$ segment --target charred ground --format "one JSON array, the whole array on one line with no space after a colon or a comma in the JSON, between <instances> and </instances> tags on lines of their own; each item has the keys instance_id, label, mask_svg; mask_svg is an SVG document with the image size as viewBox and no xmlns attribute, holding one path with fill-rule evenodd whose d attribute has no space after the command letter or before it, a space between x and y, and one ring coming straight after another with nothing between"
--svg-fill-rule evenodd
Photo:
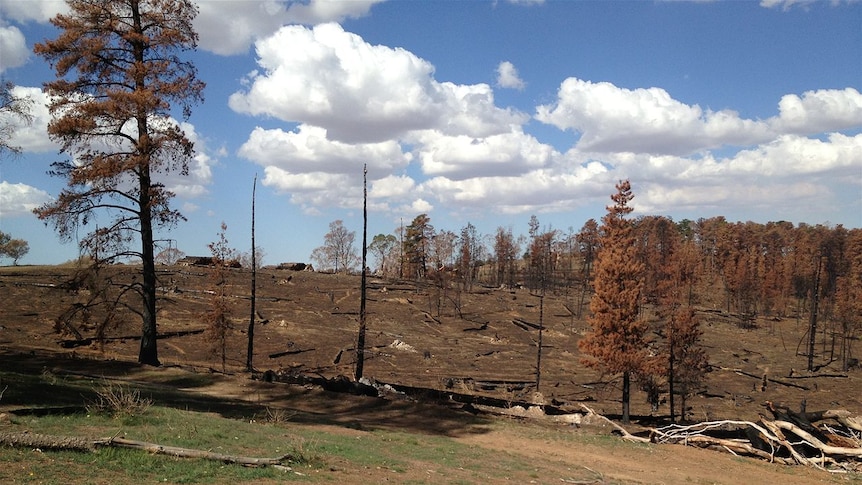
<instances>
[{"instance_id":1,"label":"charred ground","mask_svg":"<svg viewBox=\"0 0 862 485\"><path fill-rule=\"evenodd\" d=\"M370 278L368 287L366 376L387 383L492 397L508 402L535 402L578 411L581 401L612 417L620 412L620 388L615 376L602 375L582 365L577 343L589 328L585 320L576 316L577 296L563 292L545 295L544 301L527 290L475 287L466 292L427 283ZM711 369L701 391L690 400L689 418L696 421L723 419L756 420L766 400L796 408L805 400L808 409L844 408L856 413L862 410L859 367L844 373L829 363L832 350L829 335L817 336L819 372L805 373L806 322L795 319L759 319L743 328L740 319L709 302L698 308ZM257 371L326 376L353 375L359 312L359 276L265 269L258 272L254 365ZM0 267L0 289L5 303L0 307L0 345L7 351L47 351L96 359L134 361L139 347L140 322L130 310L117 312L100 342L96 336L102 316L98 307L71 319L84 341L56 322L67 309L92 299L92 291L86 284L68 285L76 269L65 267ZM163 364L221 371L221 359L213 353L202 318L209 305L210 271L205 267L160 267L159 356ZM232 329L227 340L227 373L242 373L245 366L250 300L250 270L232 269L228 274ZM645 423L666 419L670 413L665 402L654 412L641 391L632 395L632 414ZM538 330L541 309L544 324L540 396L535 395ZM106 269L116 283L132 281L137 267L120 265Z\"/></svg>"}]
</instances>

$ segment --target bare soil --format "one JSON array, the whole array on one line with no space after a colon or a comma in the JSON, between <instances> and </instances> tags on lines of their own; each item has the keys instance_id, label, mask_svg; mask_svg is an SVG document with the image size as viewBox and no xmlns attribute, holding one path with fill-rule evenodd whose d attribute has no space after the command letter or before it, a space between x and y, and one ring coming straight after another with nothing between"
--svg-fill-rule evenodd
<instances>
[{"instance_id":1,"label":"bare soil","mask_svg":"<svg viewBox=\"0 0 862 485\"><path fill-rule=\"evenodd\" d=\"M599 479L607 483L833 483L838 477L799 467L785 467L710 451L674 446L608 446L606 442L586 442L575 449L560 440L561 433L607 435L611 431L598 423L577 427L508 420L508 425L449 406L422 402L386 400L330 393L318 389L250 380L245 368L251 272L232 269L229 280L234 328L228 340L225 373L206 336L201 317L208 307L209 270L195 267L162 267L159 334L175 336L159 339L160 370L136 365L141 323L131 311L118 314L105 342L66 348L61 343L76 337L55 330L56 319L70 305L87 300L88 290L62 288L73 270L59 267L0 267L0 366L38 371L79 372L167 385L181 394L173 397L187 405L221 409L225 415L244 415L244 406L276 406L291 410L301 424L358 433L380 428L449 436L469 445L534 459L540 472L512 478L542 483ZM542 300L523 289L513 290L474 286L469 293L406 281L369 279L366 376L388 383L543 404L579 412L581 402L612 418L621 412L619 381L613 376L604 376L581 364L576 342L587 330L587 322L577 316L577 295L551 294ZM828 362L833 355L829 334L818 336L817 373L807 373L803 345L807 323L793 319L759 319L751 329L742 329L733 315L721 311L720 300L699 302L706 347L712 369L701 392L689 400L691 421L727 419L757 420L766 400L798 408L804 399L808 410L845 408L856 414L862 413L861 371L857 368L845 374ZM258 370L332 377L353 374L359 305L359 276L265 270L258 273L254 366ZM463 477L439 477L421 467L395 476L388 470L362 470L362 481L471 481ZM652 412L644 394L636 391L632 398L633 431L668 420L667 402ZM538 330L515 321L539 324L541 311L544 327L539 394L535 393ZM191 372L211 374L206 385L189 386ZM340 481L357 483L357 478L336 470L330 472ZM134 266L115 270L135 272Z\"/></svg>"}]
</instances>

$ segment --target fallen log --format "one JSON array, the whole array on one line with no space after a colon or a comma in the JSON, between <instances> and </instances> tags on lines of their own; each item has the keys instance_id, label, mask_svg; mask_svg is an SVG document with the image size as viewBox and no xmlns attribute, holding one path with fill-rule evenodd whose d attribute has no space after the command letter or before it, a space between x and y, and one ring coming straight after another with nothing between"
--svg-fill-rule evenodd
<instances>
[{"instance_id":1,"label":"fallen log","mask_svg":"<svg viewBox=\"0 0 862 485\"><path fill-rule=\"evenodd\" d=\"M862 432L862 418L853 415L850 411L843 409L838 409L800 413L796 413L788 408L780 406L775 406L772 402L768 401L764 404L773 414L774 417L779 418L778 412L793 416L797 419L807 421L809 424L829 419L832 419L845 426L856 431Z\"/></svg>"},{"instance_id":2,"label":"fallen log","mask_svg":"<svg viewBox=\"0 0 862 485\"><path fill-rule=\"evenodd\" d=\"M630 441L646 443L652 442L650 438L641 437L633 435L624 428L602 415L595 412L594 410L582 403L579 406L586 411L590 415L595 416L610 424L616 430L621 433L623 439Z\"/></svg>"},{"instance_id":3,"label":"fallen log","mask_svg":"<svg viewBox=\"0 0 862 485\"><path fill-rule=\"evenodd\" d=\"M283 356L292 355L298 354L315 350L315 348L310 348L308 349L302 349L285 351L273 353L268 355L269 358L272 359L278 358Z\"/></svg>"},{"instance_id":4,"label":"fallen log","mask_svg":"<svg viewBox=\"0 0 862 485\"><path fill-rule=\"evenodd\" d=\"M845 374L812 374L810 375L791 375L784 377L787 379L801 379L822 378L849 378L849 375Z\"/></svg>"},{"instance_id":5,"label":"fallen log","mask_svg":"<svg viewBox=\"0 0 862 485\"><path fill-rule=\"evenodd\" d=\"M529 327L530 329L537 330L542 330L545 328L541 325L532 323L520 318L516 318L512 320L514 324L525 330L528 329L524 327Z\"/></svg>"},{"instance_id":6,"label":"fallen log","mask_svg":"<svg viewBox=\"0 0 862 485\"><path fill-rule=\"evenodd\" d=\"M282 465L294 459L290 454L272 458L239 456L217 453L204 450L176 447L154 443L114 437L98 439L89 439L78 437L48 435L32 433L16 433L0 432L0 444L12 447L91 452L100 447L112 447L133 449L145 451L152 453L187 458L196 458L254 467L258 467Z\"/></svg>"},{"instance_id":7,"label":"fallen log","mask_svg":"<svg viewBox=\"0 0 862 485\"><path fill-rule=\"evenodd\" d=\"M110 446L141 450L156 454L163 454L171 456L189 458L197 458L255 467L279 465L291 460L292 456L288 454L278 457L271 458L259 457L250 457L217 453L204 450L192 449L118 438L109 438L105 440L98 440L94 442L97 446Z\"/></svg>"},{"instance_id":8,"label":"fallen log","mask_svg":"<svg viewBox=\"0 0 862 485\"><path fill-rule=\"evenodd\" d=\"M772 423L776 428L788 431L803 439L809 445L819 450L823 453L830 456L835 455L841 456L854 457L862 459L862 447L853 448L832 446L824 443L814 436L798 426L792 423L781 421L773 421Z\"/></svg>"},{"instance_id":9,"label":"fallen log","mask_svg":"<svg viewBox=\"0 0 862 485\"><path fill-rule=\"evenodd\" d=\"M0 445L8 446L16 448L25 448L49 450L63 450L89 452L95 450L95 444L93 440L88 440L83 438L66 436L56 436L25 432L21 433L0 432Z\"/></svg>"},{"instance_id":10,"label":"fallen log","mask_svg":"<svg viewBox=\"0 0 862 485\"><path fill-rule=\"evenodd\" d=\"M760 458L770 462L774 462L786 465L794 465L795 463L792 459L780 457L754 447L749 443L742 441L717 438L706 436L692 436L685 439L685 444L689 444L703 448L716 449L719 451L727 451L734 455L747 455Z\"/></svg>"},{"instance_id":11,"label":"fallen log","mask_svg":"<svg viewBox=\"0 0 862 485\"><path fill-rule=\"evenodd\" d=\"M100 338L96 337L91 337L79 339L71 339L59 340L58 343L62 348L74 348L89 345L95 342L112 342L128 340L140 340L142 335L127 335L129 336L109 337ZM156 339L162 339L202 334L206 329L194 329L192 330L185 330L181 331L165 332L157 334Z\"/></svg>"},{"instance_id":12,"label":"fallen log","mask_svg":"<svg viewBox=\"0 0 862 485\"><path fill-rule=\"evenodd\" d=\"M762 416L760 422L736 421L720 421L700 423L686 426L676 424L652 430L651 440L660 443L692 445L726 451L736 455L750 456L789 465L799 464L832 471L861 470L862 466L862 446L858 437L854 437L850 427L840 430L840 435L833 435L831 426L816 427L810 422L833 419L839 422L843 420L855 423L857 419L844 410L830 410L811 413L797 413L787 408L768 402L764 405L778 419L770 420ZM735 435L746 439L729 439L728 427L737 427Z\"/></svg>"},{"instance_id":13,"label":"fallen log","mask_svg":"<svg viewBox=\"0 0 862 485\"><path fill-rule=\"evenodd\" d=\"M757 375L744 371L740 369L732 368L723 368L722 366L721 370L728 370L733 372L738 375L745 376L761 380L763 380L784 386L809 391L810 389L809 387L781 381L773 378L769 378L765 375Z\"/></svg>"}]
</instances>

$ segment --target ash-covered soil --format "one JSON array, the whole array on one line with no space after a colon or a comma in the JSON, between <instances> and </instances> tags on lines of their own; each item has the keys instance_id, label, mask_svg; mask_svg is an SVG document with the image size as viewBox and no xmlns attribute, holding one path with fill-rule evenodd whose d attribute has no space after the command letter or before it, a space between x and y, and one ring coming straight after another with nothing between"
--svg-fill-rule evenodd
<instances>
[{"instance_id":1,"label":"ash-covered soil","mask_svg":"<svg viewBox=\"0 0 862 485\"><path fill-rule=\"evenodd\" d=\"M564 409L580 410L579 402L610 416L620 413L620 380L583 366L576 342L588 331L586 301L579 316L578 292L560 290L541 299L525 289L499 289L475 285L468 291L426 283L368 278L367 309L367 354L364 375L382 382L493 397L514 402L552 403ZM736 317L721 311L718 302L702 302L698 312L704 333L703 340L711 366L702 390L689 400L689 419L699 421L725 419L756 420L766 400L797 408L804 399L808 410L845 408L856 414L862 412L861 371L858 367L844 374L830 358L838 355L828 332L818 336L817 354L818 373L804 372L807 321L794 319L758 319L752 329L742 329ZM256 370L324 376L353 375L360 302L360 276L266 269L258 271L254 365ZM97 359L135 361L139 347L140 319L130 311L118 312L106 332L107 341L69 347L78 337L56 321L72 305L88 301L94 292L85 285L71 290L66 283L74 271L71 267L0 267L0 349L19 351L37 350ZM210 306L211 270L205 267L159 267L159 358L163 364L222 371L221 358L207 337L202 316ZM232 268L227 279L232 327L226 346L226 371L241 374L245 367L250 306L251 271ZM645 418L667 418L669 411L666 401L654 412L641 391L632 395L632 415ZM131 282L138 268L130 265L109 268L115 282ZM95 308L86 318L92 323L79 330L83 338L92 338L103 314ZM543 321L540 395L535 394L539 320ZM83 314L79 312L74 323L78 328Z\"/></svg>"}]
</instances>

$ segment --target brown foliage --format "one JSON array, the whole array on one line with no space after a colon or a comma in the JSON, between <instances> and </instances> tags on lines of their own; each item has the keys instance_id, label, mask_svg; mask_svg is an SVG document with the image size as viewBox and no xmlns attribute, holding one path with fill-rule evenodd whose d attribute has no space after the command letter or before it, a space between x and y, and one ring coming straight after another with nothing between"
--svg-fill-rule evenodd
<instances>
[{"instance_id":1,"label":"brown foliage","mask_svg":"<svg viewBox=\"0 0 862 485\"><path fill-rule=\"evenodd\" d=\"M616 185L617 193L611 196L615 205L607 207L608 213L602 218L601 235L601 247L597 256L594 279L594 293L590 303L592 314L588 319L592 331L579 342L580 350L591 357L584 359L584 364L602 369L613 374L623 374L623 419L627 422L629 415L629 377L640 373L649 360L646 332L649 326L640 318L643 264L637 259L637 248L632 222L624 217L634 210L628 204L633 197L629 181L622 181Z\"/></svg>"},{"instance_id":2,"label":"brown foliage","mask_svg":"<svg viewBox=\"0 0 862 485\"><path fill-rule=\"evenodd\" d=\"M138 0L104 1L69 0L70 13L56 16L51 22L60 32L58 38L35 45L35 52L49 62L56 71L57 80L45 84L45 91L53 98L49 108L53 118L48 127L49 136L61 145L61 151L70 159L54 162L51 174L67 179L67 186L55 200L36 209L36 216L53 224L61 238L68 240L77 237L81 228L92 231L80 241L80 246L98 260L137 257L142 260L142 281L134 286L142 300L143 335L139 360L143 363L159 365L156 344L156 282L154 262L154 228L169 227L182 219L181 214L170 208L171 192L152 180L153 174L173 172L188 173L188 163L193 156L193 144L170 115L172 107L179 106L187 119L191 105L202 100L203 83L196 79L196 70L193 65L180 59L177 53L196 48L197 36L191 25L198 8L189 0ZM108 213L112 219L94 230L90 224L97 213ZM138 237L141 242L141 251L129 250L131 244Z\"/></svg>"}]
</instances>

